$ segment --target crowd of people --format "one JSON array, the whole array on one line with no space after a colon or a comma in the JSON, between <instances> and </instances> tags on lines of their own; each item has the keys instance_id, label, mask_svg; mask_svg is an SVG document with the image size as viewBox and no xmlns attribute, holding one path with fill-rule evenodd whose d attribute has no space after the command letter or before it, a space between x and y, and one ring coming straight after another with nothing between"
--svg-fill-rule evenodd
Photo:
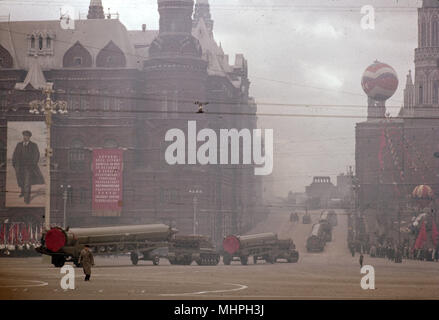
<instances>
[{"instance_id":1,"label":"crowd of people","mask_svg":"<svg viewBox=\"0 0 439 320\"><path fill-rule=\"evenodd\" d=\"M39 256L40 254L35 250L39 245L39 243L35 242L26 242L28 243L18 244L0 244L0 258L3 257L26 257Z\"/></svg>"},{"instance_id":2,"label":"crowd of people","mask_svg":"<svg viewBox=\"0 0 439 320\"><path fill-rule=\"evenodd\" d=\"M369 245L367 242L363 243L358 241L356 242L349 242L349 248L353 257L357 251L357 253L369 254L370 257L382 258L386 258L392 261L401 262L403 258L409 260L432 261L439 261L439 248L427 248L415 249L407 245L398 246L392 243L379 244L375 244Z\"/></svg>"}]
</instances>

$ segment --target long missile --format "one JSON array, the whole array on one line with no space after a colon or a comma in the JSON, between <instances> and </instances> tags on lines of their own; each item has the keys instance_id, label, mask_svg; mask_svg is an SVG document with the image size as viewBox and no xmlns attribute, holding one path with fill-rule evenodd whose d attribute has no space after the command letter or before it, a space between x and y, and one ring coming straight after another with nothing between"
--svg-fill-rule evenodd
<instances>
[{"instance_id":1,"label":"long missile","mask_svg":"<svg viewBox=\"0 0 439 320\"><path fill-rule=\"evenodd\" d=\"M223 247L224 251L232 255L242 249L263 245L272 244L276 244L278 240L277 234L273 233L260 233L262 234L247 235L243 236L235 235L230 235L226 237L223 241Z\"/></svg>"},{"instance_id":2,"label":"long missile","mask_svg":"<svg viewBox=\"0 0 439 320\"><path fill-rule=\"evenodd\" d=\"M73 228L67 231L60 228L52 228L43 236L46 248L53 252L59 252L63 247L88 244L89 245L97 245L105 243L113 243L157 241L168 241L175 232L177 231L164 224L152 224L150 225L141 225L92 228Z\"/></svg>"}]
</instances>

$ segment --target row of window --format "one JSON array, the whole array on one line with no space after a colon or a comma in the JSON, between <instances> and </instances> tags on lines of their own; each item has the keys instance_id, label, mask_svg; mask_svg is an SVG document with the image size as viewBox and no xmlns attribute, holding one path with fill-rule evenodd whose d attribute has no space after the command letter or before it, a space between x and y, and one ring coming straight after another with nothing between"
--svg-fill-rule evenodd
<instances>
[{"instance_id":1,"label":"row of window","mask_svg":"<svg viewBox=\"0 0 439 320\"><path fill-rule=\"evenodd\" d=\"M64 97L61 98L67 101L67 109L70 111L95 111L99 110L108 111L119 111L125 108L125 99L122 99L114 97L102 97L98 98L86 96L87 92L85 91L81 91L76 94L71 94L69 93ZM103 95L110 95L110 93L105 93L104 91Z\"/></svg>"},{"instance_id":2,"label":"row of window","mask_svg":"<svg viewBox=\"0 0 439 320\"><path fill-rule=\"evenodd\" d=\"M432 103L434 104L438 104L439 102L439 80L436 80L432 82ZM426 99L425 94L425 89L423 84L420 84L418 90L418 102L419 104L428 103L428 99Z\"/></svg>"},{"instance_id":3,"label":"row of window","mask_svg":"<svg viewBox=\"0 0 439 320\"><path fill-rule=\"evenodd\" d=\"M439 46L439 21L435 20L430 24L426 22L420 24L420 38L419 36L421 48L422 47L429 46Z\"/></svg>"},{"instance_id":4,"label":"row of window","mask_svg":"<svg viewBox=\"0 0 439 320\"><path fill-rule=\"evenodd\" d=\"M53 36L49 34L44 34L34 35L35 34L28 36L29 40L29 55L33 55L36 54L41 55L45 55L47 54L52 55L53 53L53 42L54 36Z\"/></svg>"}]
</instances>

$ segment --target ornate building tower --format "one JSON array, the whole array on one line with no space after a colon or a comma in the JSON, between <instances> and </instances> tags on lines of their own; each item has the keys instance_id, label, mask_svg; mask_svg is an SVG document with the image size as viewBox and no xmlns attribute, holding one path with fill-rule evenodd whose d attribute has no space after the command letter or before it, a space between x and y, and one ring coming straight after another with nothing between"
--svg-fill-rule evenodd
<instances>
[{"instance_id":1,"label":"ornate building tower","mask_svg":"<svg viewBox=\"0 0 439 320\"><path fill-rule=\"evenodd\" d=\"M89 10L87 18L90 19L105 19L103 6L101 0L91 0L89 8Z\"/></svg>"},{"instance_id":2,"label":"ornate building tower","mask_svg":"<svg viewBox=\"0 0 439 320\"><path fill-rule=\"evenodd\" d=\"M210 6L208 0L197 0L195 7L194 18L194 27L197 25L200 19L204 19L207 28L211 35L212 35L213 31L214 22L212 19L210 12Z\"/></svg>"},{"instance_id":3,"label":"ornate building tower","mask_svg":"<svg viewBox=\"0 0 439 320\"><path fill-rule=\"evenodd\" d=\"M435 0L424 0L422 7L418 9L418 47L415 51L415 64L414 105L419 108L427 108L434 107L439 108L439 73L438 69L439 65L439 1Z\"/></svg>"},{"instance_id":4,"label":"ornate building tower","mask_svg":"<svg viewBox=\"0 0 439 320\"><path fill-rule=\"evenodd\" d=\"M409 111L413 110L414 104L414 86L411 73L411 70L409 70L407 77L405 90L404 88L404 107L407 111L411 110Z\"/></svg>"},{"instance_id":5,"label":"ornate building tower","mask_svg":"<svg viewBox=\"0 0 439 320\"><path fill-rule=\"evenodd\" d=\"M158 0L158 10L160 14L160 27L159 34L149 47L149 59L144 62L144 68L146 79L146 93L151 95L160 96L159 100L174 101L179 101L178 105L174 103L173 110L169 110L169 103L162 104L166 110L161 111L181 111L185 109L185 105L193 111L194 101L204 101L206 93L207 62L202 59L202 50L199 42L192 34L192 17L194 2L193 0ZM156 90L160 87L160 93Z\"/></svg>"}]
</instances>

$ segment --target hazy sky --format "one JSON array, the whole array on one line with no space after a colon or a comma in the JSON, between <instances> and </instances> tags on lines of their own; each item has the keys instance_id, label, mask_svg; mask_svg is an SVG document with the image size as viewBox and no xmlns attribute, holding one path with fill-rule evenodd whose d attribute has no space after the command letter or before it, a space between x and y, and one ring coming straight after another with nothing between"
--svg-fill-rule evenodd
<instances>
[{"instance_id":1,"label":"hazy sky","mask_svg":"<svg viewBox=\"0 0 439 320\"><path fill-rule=\"evenodd\" d=\"M412 0L244 0L210 0L215 36L233 63L235 53L244 53L248 61L252 95L256 98L259 108L259 125L263 128L273 128L275 133L274 174L267 178L267 191L274 191L277 196L286 196L289 190L300 192L311 182L314 175L330 175L334 181L337 174L346 171L347 166L355 164L355 123L363 121L366 114L367 99L360 86L361 76L366 67L377 59L394 67L398 74L400 82L398 92L387 102L388 110L395 116L402 104L406 75L409 69L414 70L414 50L417 45L417 9L422 1ZM11 14L11 20L46 20L59 18L59 8L66 4L73 6L86 18L89 0L66 1L60 0L0 0L0 16ZM121 21L130 29L141 29L141 24L146 23L148 29L158 29L157 0L103 0L104 8L119 12ZM360 10L363 5L375 6L376 30L362 30L360 23L362 16ZM270 116L266 114L285 114L282 116ZM345 116L359 116L359 118L350 118Z\"/></svg>"}]
</instances>

